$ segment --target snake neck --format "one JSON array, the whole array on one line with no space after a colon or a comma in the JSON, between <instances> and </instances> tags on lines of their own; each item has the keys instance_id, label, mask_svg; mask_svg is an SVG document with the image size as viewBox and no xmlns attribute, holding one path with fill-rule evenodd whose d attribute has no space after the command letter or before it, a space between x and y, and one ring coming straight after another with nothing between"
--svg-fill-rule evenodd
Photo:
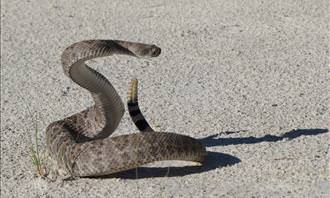
<instances>
[{"instance_id":1,"label":"snake neck","mask_svg":"<svg viewBox=\"0 0 330 198\"><path fill-rule=\"evenodd\" d=\"M84 131L81 131L81 133L87 132L87 136L93 135L93 137L89 137L95 139L104 138L110 135L117 128L124 113L124 106L118 94L114 88L108 80L104 76L88 66L81 61L79 61L71 66L70 72L70 76L73 81L90 92L94 100L95 104L94 106L88 109L88 111L84 112L84 118L79 125L85 127Z\"/></svg>"}]
</instances>

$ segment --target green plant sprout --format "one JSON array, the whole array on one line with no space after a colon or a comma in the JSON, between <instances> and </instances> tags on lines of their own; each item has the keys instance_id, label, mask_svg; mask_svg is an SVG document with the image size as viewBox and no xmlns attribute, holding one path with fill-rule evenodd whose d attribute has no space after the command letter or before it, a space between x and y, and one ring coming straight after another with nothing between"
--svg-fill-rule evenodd
<instances>
[{"instance_id":1,"label":"green plant sprout","mask_svg":"<svg viewBox=\"0 0 330 198\"><path fill-rule=\"evenodd\" d=\"M45 159L45 155L41 155L39 142L40 142L39 132L38 125L38 118L37 114L35 117L35 111L34 115L31 110L27 104L24 98L20 93L21 92L17 92L19 96L19 98L22 102L22 103L28 111L28 113L32 119L32 123L33 123L35 127L34 130L35 131L34 136L34 143L32 139L31 142L31 144L29 148L30 152L30 157L33 165L35 166L36 170L38 176L42 177L46 177L48 173L46 171Z\"/></svg>"},{"instance_id":2,"label":"green plant sprout","mask_svg":"<svg viewBox=\"0 0 330 198\"><path fill-rule=\"evenodd\" d=\"M36 169L38 176L44 177L46 174L44 162L43 158L40 153L39 146L39 140L40 140L39 136L39 132L36 120L35 122L35 128L34 141L35 141L30 147L30 156L33 164L36 168Z\"/></svg>"}]
</instances>

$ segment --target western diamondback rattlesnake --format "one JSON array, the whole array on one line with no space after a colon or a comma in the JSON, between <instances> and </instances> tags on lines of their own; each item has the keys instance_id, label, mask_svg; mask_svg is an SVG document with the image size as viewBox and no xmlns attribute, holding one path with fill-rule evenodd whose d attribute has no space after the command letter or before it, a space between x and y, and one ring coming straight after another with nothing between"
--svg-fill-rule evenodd
<instances>
[{"instance_id":1,"label":"western diamondback rattlesnake","mask_svg":"<svg viewBox=\"0 0 330 198\"><path fill-rule=\"evenodd\" d=\"M115 54L120 54L129 55L137 57L155 57L159 55L161 51L159 47L152 45L115 40L88 40L75 43L65 49L62 55L62 62L64 73L76 83L90 92L96 104L83 111L58 121L51 123L46 130L46 142L48 151L52 159L56 161L58 166L74 177L97 176L106 175L138 167L144 164L156 161L165 160L178 160L191 161L202 163L206 154L205 147L196 139L186 136L173 133L161 132L155 132L149 125L142 115L138 105L137 96L137 80L132 80L129 96L128 105L128 110L133 121L141 132L133 134L109 137L117 127L124 113L124 106L120 97L112 85L104 76L88 66L84 62L94 58L107 56Z\"/></svg>"}]
</instances>

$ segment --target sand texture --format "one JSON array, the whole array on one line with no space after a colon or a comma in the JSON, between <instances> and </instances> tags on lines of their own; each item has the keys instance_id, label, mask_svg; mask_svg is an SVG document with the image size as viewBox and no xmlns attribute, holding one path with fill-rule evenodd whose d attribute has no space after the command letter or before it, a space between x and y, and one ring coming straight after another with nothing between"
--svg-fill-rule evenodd
<instances>
[{"instance_id":1,"label":"sand texture","mask_svg":"<svg viewBox=\"0 0 330 198\"><path fill-rule=\"evenodd\" d=\"M188 0L170 1L163 0L157 1L86 0L82 1L1 0L1 197L206 197L330 197L329 136L330 119L329 10L329 0L300 1L286 0L255 1L229 1L221 0L199 1ZM85 109L93 103L89 94L64 75L60 60L61 53L70 44L85 39L117 39L156 44L162 48L162 55L153 59L141 59L125 56L116 56L92 60L88 63L108 78L125 101L130 79L137 77L140 83L139 95L141 109L155 130L180 133L200 139L208 150L208 156L203 168L196 168L186 163L170 162L153 164L138 169L138 180L134 170L108 178L86 178L68 181L50 182L37 177L30 158L30 147L35 134L34 118L37 118L42 149L45 145L45 130L49 123ZM114 135L138 132L126 112ZM171 166L170 173L166 176L167 166Z\"/></svg>"}]
</instances>

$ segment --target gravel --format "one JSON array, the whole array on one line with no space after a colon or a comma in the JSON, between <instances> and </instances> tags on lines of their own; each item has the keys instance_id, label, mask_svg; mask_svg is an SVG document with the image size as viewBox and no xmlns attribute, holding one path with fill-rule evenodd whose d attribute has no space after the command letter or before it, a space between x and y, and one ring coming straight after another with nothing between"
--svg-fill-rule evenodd
<instances>
[{"instance_id":1,"label":"gravel","mask_svg":"<svg viewBox=\"0 0 330 198\"><path fill-rule=\"evenodd\" d=\"M8 1L2 0L1 5L1 197L330 197L329 138L330 110L329 19L329 0L302 1L220 1L216 0L204 1L181 0L177 1L122 1L118 0L54 1ZM93 103L88 93L75 84L63 74L60 61L60 55L64 48L73 43L84 39L117 39L156 44L162 48L162 55L154 59L137 59L126 56L117 56L98 59L89 62L92 67L96 68L110 80L124 100L130 79L137 77L140 82L140 104L144 114L155 129L183 134L198 138L206 145L209 154L203 168L194 168L185 163L170 162L158 163L139 168L139 177L135 180L134 171L111 178L86 178L68 181L50 182L36 176L35 168L31 162L29 149L34 133L36 121L40 130L41 146L45 145L44 131L49 123L82 110ZM126 112L115 135L137 132ZM167 166L171 166L170 174L166 176Z\"/></svg>"}]
</instances>

